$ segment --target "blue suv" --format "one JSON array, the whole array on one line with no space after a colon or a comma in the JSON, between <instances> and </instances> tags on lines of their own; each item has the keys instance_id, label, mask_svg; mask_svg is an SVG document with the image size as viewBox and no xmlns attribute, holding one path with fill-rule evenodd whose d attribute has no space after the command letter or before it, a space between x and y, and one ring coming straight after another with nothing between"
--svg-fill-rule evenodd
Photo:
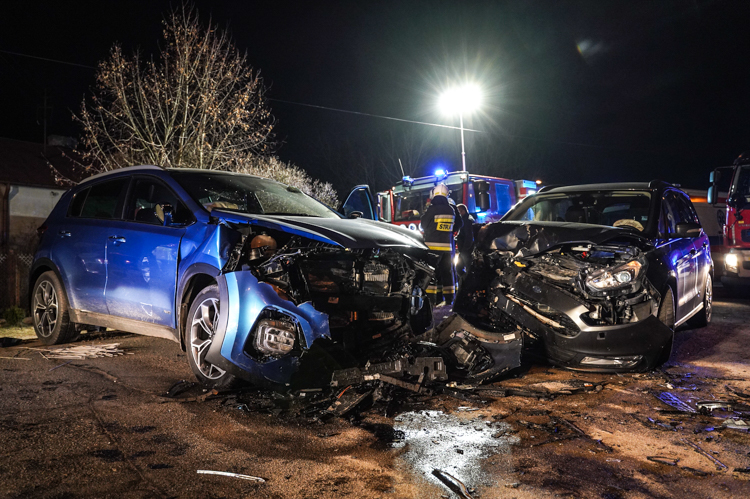
<instances>
[{"instance_id":1,"label":"blue suv","mask_svg":"<svg viewBox=\"0 0 750 499\"><path fill-rule=\"evenodd\" d=\"M299 366L301 356L318 340L331 340L353 353L368 352L396 339L424 334L432 328L431 310L423 294L433 274L421 236L413 231L363 218L358 200L369 199L362 191L350 197L356 205L344 207L352 218L347 219L297 189L267 179L226 172L139 166L93 176L66 193L40 229L41 239L30 274L31 307L36 333L46 345L73 341L81 331L103 327L169 339L180 343L197 378L207 386L223 386L238 378L275 387L288 385Z\"/></svg>"}]
</instances>

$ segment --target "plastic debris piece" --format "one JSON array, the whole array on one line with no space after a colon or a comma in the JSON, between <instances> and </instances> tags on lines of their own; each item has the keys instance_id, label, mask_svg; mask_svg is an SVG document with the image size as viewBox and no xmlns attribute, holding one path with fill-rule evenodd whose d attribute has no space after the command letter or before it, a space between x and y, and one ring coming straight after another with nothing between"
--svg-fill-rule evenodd
<instances>
[{"instance_id":1,"label":"plastic debris piece","mask_svg":"<svg viewBox=\"0 0 750 499\"><path fill-rule=\"evenodd\" d=\"M468 489L460 480L446 472L438 469L433 469L432 474L437 478L452 491L458 495L461 499L473 499L473 498Z\"/></svg>"},{"instance_id":2,"label":"plastic debris piece","mask_svg":"<svg viewBox=\"0 0 750 499\"><path fill-rule=\"evenodd\" d=\"M224 476L237 478L264 483L267 481L260 477L228 472L217 471L209 470L197 470L197 474L206 474Z\"/></svg>"},{"instance_id":3,"label":"plastic debris piece","mask_svg":"<svg viewBox=\"0 0 750 499\"><path fill-rule=\"evenodd\" d=\"M660 400L666 404L682 412L694 413L697 411L670 392L662 392L656 397Z\"/></svg>"},{"instance_id":4,"label":"plastic debris piece","mask_svg":"<svg viewBox=\"0 0 750 499\"><path fill-rule=\"evenodd\" d=\"M732 429L745 430L750 430L750 424L746 421L742 419L736 418L738 419L728 418L723 421L722 426Z\"/></svg>"},{"instance_id":5,"label":"plastic debris piece","mask_svg":"<svg viewBox=\"0 0 750 499\"><path fill-rule=\"evenodd\" d=\"M719 400L709 400L707 401L700 401L695 404L697 408L701 414L710 414L713 410L720 409L727 411L732 411L734 405L732 402Z\"/></svg>"},{"instance_id":6,"label":"plastic debris piece","mask_svg":"<svg viewBox=\"0 0 750 499\"><path fill-rule=\"evenodd\" d=\"M673 458L662 456L647 456L647 460L658 463L663 464L670 466L677 466L680 459L678 458Z\"/></svg>"},{"instance_id":7,"label":"plastic debris piece","mask_svg":"<svg viewBox=\"0 0 750 499\"><path fill-rule=\"evenodd\" d=\"M336 415L342 416L348 413L373 393L373 390L369 390L361 394L360 394L353 390L349 390L350 387L348 387L342 391L334 402L328 407L327 411Z\"/></svg>"},{"instance_id":8,"label":"plastic debris piece","mask_svg":"<svg viewBox=\"0 0 750 499\"><path fill-rule=\"evenodd\" d=\"M733 472L744 473L750 473L750 467L745 467L747 468L735 468L734 467Z\"/></svg>"}]
</instances>

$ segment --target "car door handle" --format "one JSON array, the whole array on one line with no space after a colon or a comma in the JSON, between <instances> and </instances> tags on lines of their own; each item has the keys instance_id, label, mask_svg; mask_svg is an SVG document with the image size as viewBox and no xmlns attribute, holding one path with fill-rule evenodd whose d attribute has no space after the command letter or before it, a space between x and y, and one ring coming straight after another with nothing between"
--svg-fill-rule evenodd
<instances>
[{"instance_id":1,"label":"car door handle","mask_svg":"<svg viewBox=\"0 0 750 499\"><path fill-rule=\"evenodd\" d=\"M125 237L113 235L111 236L109 236L109 240L113 242L114 244L118 244L125 243L126 241Z\"/></svg>"},{"instance_id":2,"label":"car door handle","mask_svg":"<svg viewBox=\"0 0 750 499\"><path fill-rule=\"evenodd\" d=\"M71 237L71 233L67 231L63 230L60 230L58 234L62 237Z\"/></svg>"}]
</instances>

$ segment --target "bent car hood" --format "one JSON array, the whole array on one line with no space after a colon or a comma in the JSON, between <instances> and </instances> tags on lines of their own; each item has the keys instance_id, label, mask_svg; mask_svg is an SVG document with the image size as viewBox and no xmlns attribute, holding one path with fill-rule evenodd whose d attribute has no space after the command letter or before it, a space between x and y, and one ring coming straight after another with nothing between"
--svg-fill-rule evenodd
<instances>
[{"instance_id":1,"label":"bent car hood","mask_svg":"<svg viewBox=\"0 0 750 499\"><path fill-rule=\"evenodd\" d=\"M344 219L309 217L277 216L243 214L214 209L210 215L228 223L256 225L278 230L330 244L353 249L376 248L395 248L428 250L422 240L422 236L414 231L381 222L362 219Z\"/></svg>"},{"instance_id":2,"label":"bent car hood","mask_svg":"<svg viewBox=\"0 0 750 499\"><path fill-rule=\"evenodd\" d=\"M510 251L518 257L525 257L544 252L559 245L574 243L598 245L607 243L632 245L646 251L652 247L647 238L627 229L598 225L563 222L529 222L507 221L491 223L485 226L478 232L477 247L482 251Z\"/></svg>"}]
</instances>

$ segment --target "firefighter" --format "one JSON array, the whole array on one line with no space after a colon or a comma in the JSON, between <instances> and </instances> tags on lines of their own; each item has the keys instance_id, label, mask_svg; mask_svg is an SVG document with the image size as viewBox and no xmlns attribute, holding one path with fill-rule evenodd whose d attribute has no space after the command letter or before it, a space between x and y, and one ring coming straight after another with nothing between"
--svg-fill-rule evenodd
<instances>
[{"instance_id":1,"label":"firefighter","mask_svg":"<svg viewBox=\"0 0 750 499\"><path fill-rule=\"evenodd\" d=\"M455 289L455 275L453 267L453 259L455 251L454 238L454 231L459 231L461 224L461 219L456 210L449 202L449 190L444 184L438 184L433 189L431 202L421 219L421 223L424 234L425 245L440 256L437 264L435 277L428 287L427 291L428 297L433 306L438 303L438 298L441 293L446 305L452 305Z\"/></svg>"}]
</instances>

